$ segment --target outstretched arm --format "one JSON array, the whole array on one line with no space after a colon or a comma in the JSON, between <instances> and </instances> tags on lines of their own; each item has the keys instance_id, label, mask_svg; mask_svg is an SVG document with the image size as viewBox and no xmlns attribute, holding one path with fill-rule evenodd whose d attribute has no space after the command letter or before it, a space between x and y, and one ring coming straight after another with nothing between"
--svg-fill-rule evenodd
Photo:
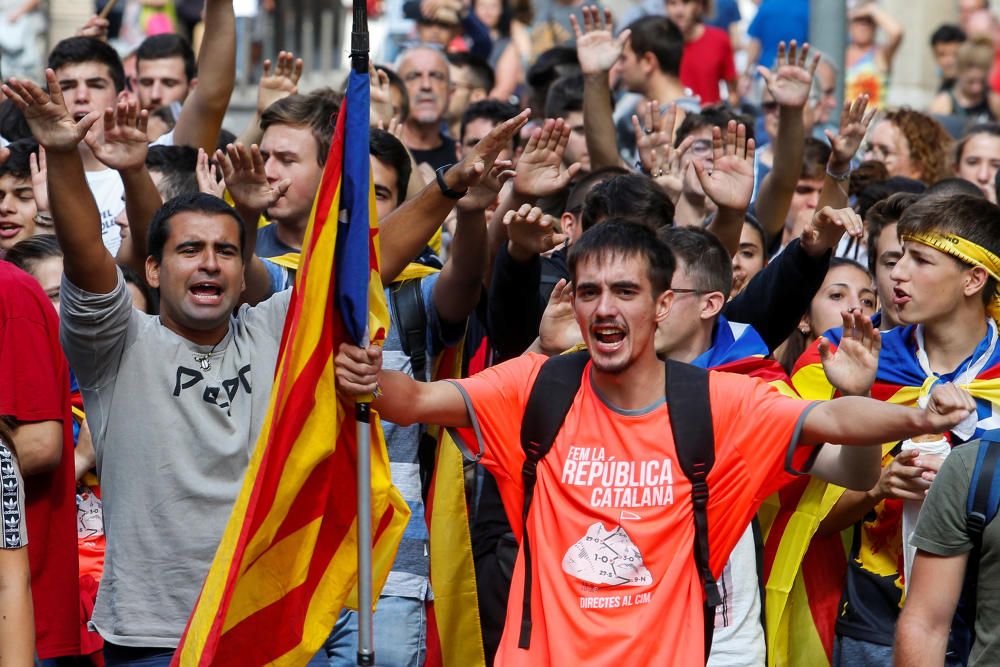
<instances>
[{"instance_id":1,"label":"outstretched arm","mask_svg":"<svg viewBox=\"0 0 1000 667\"><path fill-rule=\"evenodd\" d=\"M102 242L100 215L86 180L78 145L92 125L101 117L101 112L93 111L78 122L74 121L64 103L62 92L53 70L46 69L48 94L32 81L12 79L2 87L3 92L23 113L33 135L46 150L48 169L48 190L56 234L64 253L64 273L71 282L85 291L103 294L111 292L117 286L117 266Z\"/></svg>"},{"instance_id":2,"label":"outstretched arm","mask_svg":"<svg viewBox=\"0 0 1000 667\"><path fill-rule=\"evenodd\" d=\"M586 143L591 162L591 168L595 170L607 166L619 166L623 163L618 152L610 91L609 72L617 61L630 34L630 30L624 30L616 39L612 33L612 18L610 10L606 9L602 11L596 7L583 7L584 26L582 32L574 14L569 17L575 33L577 52L584 80L583 112Z\"/></svg>"},{"instance_id":3,"label":"outstretched arm","mask_svg":"<svg viewBox=\"0 0 1000 667\"><path fill-rule=\"evenodd\" d=\"M433 424L449 427L466 427L471 425L465 401L457 386L448 381L420 382L401 372L381 370L382 352L380 347L374 346L364 349L346 343L341 345L335 360L336 388L341 396L351 397L378 394L372 404L383 419L402 426L406 426L418 423Z\"/></svg>"},{"instance_id":4,"label":"outstretched arm","mask_svg":"<svg viewBox=\"0 0 1000 667\"><path fill-rule=\"evenodd\" d=\"M235 85L236 24L232 0L206 0L204 26L207 39L203 40L198 63L198 83L184 104L174 131L174 144L205 148L207 152L215 149L222 124Z\"/></svg>"}]
</instances>

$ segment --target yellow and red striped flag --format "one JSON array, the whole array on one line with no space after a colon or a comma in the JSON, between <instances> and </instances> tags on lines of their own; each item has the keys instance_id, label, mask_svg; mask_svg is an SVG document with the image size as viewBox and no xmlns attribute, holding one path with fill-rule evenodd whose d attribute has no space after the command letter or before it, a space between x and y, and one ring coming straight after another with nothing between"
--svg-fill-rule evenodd
<instances>
[{"instance_id":1,"label":"yellow and red striped flag","mask_svg":"<svg viewBox=\"0 0 1000 667\"><path fill-rule=\"evenodd\" d=\"M383 341L389 322L379 271L377 228L368 150L369 75L352 72L310 221L283 334L270 407L232 515L172 665L207 666L303 665L315 654L332 629L343 606L356 606L357 560L356 425L354 402L340 399L335 393L333 360L340 342ZM387 450L377 418L371 424L374 595L376 599L391 567L410 511L391 481Z\"/></svg>"}]
</instances>

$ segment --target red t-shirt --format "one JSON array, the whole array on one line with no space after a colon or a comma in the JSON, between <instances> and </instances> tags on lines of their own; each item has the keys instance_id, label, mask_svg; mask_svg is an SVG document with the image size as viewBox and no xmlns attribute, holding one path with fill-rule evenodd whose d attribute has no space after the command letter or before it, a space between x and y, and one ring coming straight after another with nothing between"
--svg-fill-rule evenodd
<instances>
[{"instance_id":1,"label":"red t-shirt","mask_svg":"<svg viewBox=\"0 0 1000 667\"><path fill-rule=\"evenodd\" d=\"M701 37L685 44L681 63L680 76L682 84L700 97L702 105L710 105L720 101L720 82L736 80L736 74L731 43L729 35L721 29L706 25Z\"/></svg>"},{"instance_id":2,"label":"red t-shirt","mask_svg":"<svg viewBox=\"0 0 1000 667\"><path fill-rule=\"evenodd\" d=\"M25 477L26 517L38 656L42 659L79 654L81 626L76 524L75 477L68 367L59 343L57 314L37 282L29 275L5 261L0 261L0 415L12 417L19 422L59 421L63 422L63 448L59 466L50 472Z\"/></svg>"},{"instance_id":3,"label":"red t-shirt","mask_svg":"<svg viewBox=\"0 0 1000 667\"><path fill-rule=\"evenodd\" d=\"M496 661L498 665L602 664L673 665L704 665L702 591L693 557L694 531L689 482L677 463L665 401L642 411L622 412L604 403L589 380L589 364L581 388L548 455L540 462L528 525L532 552L532 630L530 650L518 649L524 579L523 551L518 557L512 582L505 629ZM712 568L718 576L762 500L791 479L785 471L785 456L800 417L810 403L786 397L759 379L712 371L709 382L717 457L710 476L709 535ZM467 394L484 442L482 461L496 479L508 513L519 518L523 492L521 470L524 457L519 438L522 417L531 386L545 358L539 355L524 355L457 383ZM795 453L796 463L803 462L813 448L802 448ZM475 442L474 429L463 429L460 435L468 443Z\"/></svg>"}]
</instances>

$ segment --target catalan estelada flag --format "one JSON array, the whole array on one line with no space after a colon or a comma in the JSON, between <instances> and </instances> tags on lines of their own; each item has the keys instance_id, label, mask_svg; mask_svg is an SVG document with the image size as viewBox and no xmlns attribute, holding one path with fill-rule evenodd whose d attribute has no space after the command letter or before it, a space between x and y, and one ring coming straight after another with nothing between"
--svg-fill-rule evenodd
<instances>
[{"instance_id":1,"label":"catalan estelada flag","mask_svg":"<svg viewBox=\"0 0 1000 667\"><path fill-rule=\"evenodd\" d=\"M800 480L782 491L776 517L765 535L766 611L770 665L829 665L831 660L835 627L853 531L823 536L815 535L820 524L846 490L815 478ZM953 444L967 441L1000 424L995 412L1000 406L1000 352L995 324L989 321L988 332L975 351L951 374L932 373L924 350L921 326L899 327L883 333L877 378L871 393L877 399L904 405L914 406L940 382L954 382L975 396L978 412L948 435ZM810 346L797 363L792 376L793 387L806 399L829 399L836 393L823 372L817 344ZM882 501L892 506L878 508L880 518L902 509L896 501ZM843 334L838 328L825 333L834 351ZM896 572L894 553L884 553L886 573ZM896 442L883 445L883 465L890 461ZM867 552L863 535L858 558L865 562L877 556Z\"/></svg>"},{"instance_id":2,"label":"catalan estelada flag","mask_svg":"<svg viewBox=\"0 0 1000 667\"><path fill-rule=\"evenodd\" d=\"M749 324L729 322L725 317L720 315L716 324L710 348L691 362L692 365L716 371L733 373L757 377L774 386L785 395L794 396L787 376L780 364L770 357L768 347L757 331Z\"/></svg>"},{"instance_id":3,"label":"catalan estelada flag","mask_svg":"<svg viewBox=\"0 0 1000 667\"><path fill-rule=\"evenodd\" d=\"M305 664L329 635L343 606L356 606L357 558L356 420L354 402L340 399L335 392L333 359L341 342L367 343L383 340L389 323L379 272L377 224L369 161L369 75L352 72L310 221L283 334L270 405L243 487L172 665L187 667L288 666ZM387 577L410 513L404 500L391 483L386 447L376 418L371 424L374 596Z\"/></svg>"}]
</instances>

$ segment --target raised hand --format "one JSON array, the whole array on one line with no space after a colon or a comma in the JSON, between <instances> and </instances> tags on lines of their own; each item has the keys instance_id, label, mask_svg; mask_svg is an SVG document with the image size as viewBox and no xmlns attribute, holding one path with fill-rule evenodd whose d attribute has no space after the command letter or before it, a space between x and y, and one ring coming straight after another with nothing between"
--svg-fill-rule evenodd
<instances>
[{"instance_id":1,"label":"raised hand","mask_svg":"<svg viewBox=\"0 0 1000 667\"><path fill-rule=\"evenodd\" d=\"M391 94L391 88L388 75L385 71L372 66L369 68L370 84L371 118L372 122L378 124L389 123L394 116Z\"/></svg>"},{"instance_id":2,"label":"raised hand","mask_svg":"<svg viewBox=\"0 0 1000 667\"><path fill-rule=\"evenodd\" d=\"M713 165L710 173L706 172L699 160L692 161L696 174L705 193L718 207L744 211L749 205L753 190L754 180L754 161L755 143L753 139L747 139L745 126L730 119L727 128L725 142L720 128L713 126Z\"/></svg>"},{"instance_id":3,"label":"raised hand","mask_svg":"<svg viewBox=\"0 0 1000 667\"><path fill-rule=\"evenodd\" d=\"M470 188L467 194L457 202L456 207L460 212L484 211L497 203L499 193L505 183L514 177L515 173L512 168L513 164L511 160L497 160L489 174L480 180L478 184Z\"/></svg>"},{"instance_id":4,"label":"raised hand","mask_svg":"<svg viewBox=\"0 0 1000 667\"><path fill-rule=\"evenodd\" d=\"M120 102L115 109L106 109L103 115L103 137L95 127L90 129L84 139L96 158L108 167L121 171L143 168L148 151L148 138L147 134L148 110L140 110L137 100L129 103Z\"/></svg>"},{"instance_id":5,"label":"raised hand","mask_svg":"<svg viewBox=\"0 0 1000 667\"><path fill-rule=\"evenodd\" d=\"M508 250L515 261L525 261L531 257L551 250L564 241L567 236L555 232L552 218L544 215L540 208L533 207L529 204L523 204L519 209L507 211L504 216L503 223L507 227L508 239Z\"/></svg>"},{"instance_id":6,"label":"raised hand","mask_svg":"<svg viewBox=\"0 0 1000 667\"><path fill-rule=\"evenodd\" d=\"M258 86L257 111L260 115L273 103L297 92L297 85L302 74L304 65L302 58L295 58L293 52L281 51L277 57L277 61L272 72L272 60L265 60L263 64L263 74Z\"/></svg>"},{"instance_id":7,"label":"raised hand","mask_svg":"<svg viewBox=\"0 0 1000 667\"><path fill-rule=\"evenodd\" d=\"M110 23L108 19L95 14L90 17L81 27L77 29L75 36L81 36L95 38L101 41L107 42L108 38Z\"/></svg>"},{"instance_id":8,"label":"raised hand","mask_svg":"<svg viewBox=\"0 0 1000 667\"><path fill-rule=\"evenodd\" d=\"M523 197L538 198L554 194L565 188L580 169L580 163L575 163L567 168L562 161L571 131L563 119L547 119L542 126L533 131L518 162L514 184L515 192Z\"/></svg>"},{"instance_id":9,"label":"raised hand","mask_svg":"<svg viewBox=\"0 0 1000 667\"><path fill-rule=\"evenodd\" d=\"M843 334L841 342L835 353L831 353L829 341L821 337L819 341L819 352L827 378L836 389L843 395L863 396L868 394L876 378L881 342L880 333L871 320L858 311L842 313L843 323Z\"/></svg>"},{"instance_id":10,"label":"raised hand","mask_svg":"<svg viewBox=\"0 0 1000 667\"><path fill-rule=\"evenodd\" d=\"M258 146L254 144L247 148L241 142L226 146L226 151L217 150L215 154L216 161L221 167L225 184L237 207L258 213L274 203L288 188L292 182L288 178L274 184L269 183L265 172L264 161Z\"/></svg>"},{"instance_id":11,"label":"raised hand","mask_svg":"<svg viewBox=\"0 0 1000 667\"><path fill-rule=\"evenodd\" d=\"M802 108L808 99L813 77L821 57L817 53L810 62L808 57L810 48L808 43L803 44L801 51L797 49L796 41L792 40L786 49L784 41L779 43L778 59L775 72L764 66L758 66L757 71L764 79L769 90L780 106Z\"/></svg>"},{"instance_id":12,"label":"raised hand","mask_svg":"<svg viewBox=\"0 0 1000 667\"><path fill-rule=\"evenodd\" d=\"M223 199L226 188L226 182L219 177L217 168L215 164L210 162L207 154L203 148L199 148L196 166L196 178L200 192L211 195Z\"/></svg>"},{"instance_id":13,"label":"raised hand","mask_svg":"<svg viewBox=\"0 0 1000 667\"><path fill-rule=\"evenodd\" d=\"M607 73L615 64L621 55L624 46L630 35L630 30L624 30L616 39L612 32L612 16L609 9L602 10L596 7L582 7L584 23L582 31L574 14L570 14L570 21L575 32L577 53L581 69L584 74L594 74Z\"/></svg>"},{"instance_id":14,"label":"raised hand","mask_svg":"<svg viewBox=\"0 0 1000 667\"><path fill-rule=\"evenodd\" d=\"M572 302L573 289L571 284L564 279L560 279L554 287L542 316L539 327L539 342L544 353L552 355L559 354L583 341L582 333L575 317Z\"/></svg>"},{"instance_id":15,"label":"raised hand","mask_svg":"<svg viewBox=\"0 0 1000 667\"><path fill-rule=\"evenodd\" d=\"M839 134L834 134L831 130L826 130L825 134L831 145L832 151L830 162L845 171L850 168L850 162L857 152L877 111L875 107L867 109L869 97L866 93L852 101L845 101L843 110L840 119Z\"/></svg>"},{"instance_id":16,"label":"raised hand","mask_svg":"<svg viewBox=\"0 0 1000 667\"><path fill-rule=\"evenodd\" d=\"M837 246L845 232L856 239L860 239L864 230L862 220L854 210L850 208L836 209L826 206L815 212L809 223L804 227L800 239L801 246L805 252L811 256L818 256Z\"/></svg>"},{"instance_id":17,"label":"raised hand","mask_svg":"<svg viewBox=\"0 0 1000 667\"><path fill-rule=\"evenodd\" d=\"M45 149L39 145L39 149L37 153L31 153L29 157L29 164L33 194L36 203L36 207L39 212L46 212L50 211L49 204L47 178L47 163Z\"/></svg>"},{"instance_id":18,"label":"raised hand","mask_svg":"<svg viewBox=\"0 0 1000 667\"><path fill-rule=\"evenodd\" d=\"M927 407L923 409L922 415L925 422L920 432L929 434L944 433L955 427L971 414L975 414L977 408L974 398L966 391L950 383L938 383L932 391Z\"/></svg>"},{"instance_id":19,"label":"raised hand","mask_svg":"<svg viewBox=\"0 0 1000 667\"><path fill-rule=\"evenodd\" d=\"M657 149L665 150L672 147L677 113L676 105L670 104L667 110L660 114L658 101L652 100L638 105L644 116L641 125L639 115L633 114L632 122L639 157L643 170L650 174L653 170L655 161L654 154ZM654 120L659 113L659 120Z\"/></svg>"},{"instance_id":20,"label":"raised hand","mask_svg":"<svg viewBox=\"0 0 1000 667\"><path fill-rule=\"evenodd\" d=\"M74 121L65 104L62 92L53 70L49 68L45 72L49 93L30 80L12 78L0 88L4 94L22 112L34 138L47 150L66 152L75 150L90 128L101 116L101 111L92 111L78 122Z\"/></svg>"},{"instance_id":21,"label":"raised hand","mask_svg":"<svg viewBox=\"0 0 1000 667\"><path fill-rule=\"evenodd\" d=\"M666 193L672 202L676 204L682 193L684 184L685 170L682 166L682 159L696 139L693 135L689 135L676 147L671 143L652 148L652 166L649 173L653 179Z\"/></svg>"},{"instance_id":22,"label":"raised hand","mask_svg":"<svg viewBox=\"0 0 1000 667\"><path fill-rule=\"evenodd\" d=\"M446 171L443 175L446 185L453 190L462 191L476 185L482 177L491 170L501 150L509 146L513 137L530 118L531 110L526 108L521 113L497 126L466 153L465 157Z\"/></svg>"}]
</instances>

